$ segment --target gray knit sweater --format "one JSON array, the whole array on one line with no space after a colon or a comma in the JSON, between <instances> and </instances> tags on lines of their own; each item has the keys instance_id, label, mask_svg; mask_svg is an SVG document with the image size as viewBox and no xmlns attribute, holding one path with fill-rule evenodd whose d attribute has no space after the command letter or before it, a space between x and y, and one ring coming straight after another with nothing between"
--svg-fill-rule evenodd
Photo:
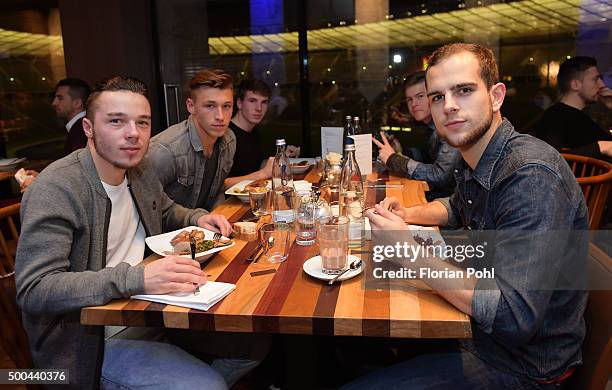
<instances>
[{"instance_id":1,"label":"gray knit sweater","mask_svg":"<svg viewBox=\"0 0 612 390\"><path fill-rule=\"evenodd\" d=\"M28 335L34 365L38 368L62 368L69 369L71 387L82 389L98 387L104 352L104 328L100 326L84 326L80 324L80 309L87 306L103 305L116 298L123 298L144 292L144 268L123 263L113 268L105 268L107 239L111 209L111 203L100 181L89 149L85 147L55 162L43 171L25 193L21 205L21 231L16 258L17 299L22 311L23 322ZM162 186L147 162L143 161L138 167L127 172L130 189L147 236L195 224L206 211L187 209L175 203L164 194Z\"/></svg>"}]
</instances>

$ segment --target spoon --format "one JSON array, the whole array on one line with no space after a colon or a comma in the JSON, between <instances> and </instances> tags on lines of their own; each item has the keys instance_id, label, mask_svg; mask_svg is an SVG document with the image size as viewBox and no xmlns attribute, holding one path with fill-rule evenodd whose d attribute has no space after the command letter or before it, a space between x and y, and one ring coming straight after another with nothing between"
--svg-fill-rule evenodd
<instances>
[{"instance_id":1,"label":"spoon","mask_svg":"<svg viewBox=\"0 0 612 390\"><path fill-rule=\"evenodd\" d=\"M359 259L352 262L347 269L343 270L343 271L328 282L329 285L332 285L337 279L350 270L353 270L358 268L362 266L362 261L363 260Z\"/></svg>"},{"instance_id":2,"label":"spoon","mask_svg":"<svg viewBox=\"0 0 612 390\"><path fill-rule=\"evenodd\" d=\"M267 241L267 245L265 249L260 252L258 256L253 260L253 263L257 263L259 259L263 254L268 252L274 245L274 237L272 236L270 236Z\"/></svg>"}]
</instances>

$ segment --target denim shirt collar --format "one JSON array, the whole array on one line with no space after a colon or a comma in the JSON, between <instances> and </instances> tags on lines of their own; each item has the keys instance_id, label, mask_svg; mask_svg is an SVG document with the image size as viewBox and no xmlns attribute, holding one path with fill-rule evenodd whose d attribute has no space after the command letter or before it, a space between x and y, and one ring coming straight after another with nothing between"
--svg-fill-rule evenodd
<instances>
[{"instance_id":1,"label":"denim shirt collar","mask_svg":"<svg viewBox=\"0 0 612 390\"><path fill-rule=\"evenodd\" d=\"M513 126L505 117L502 122L493 135L487 146L476 167L470 176L475 180L483 187L487 190L491 190L491 180L494 168L501 157L506 144L511 136L513 131Z\"/></svg>"},{"instance_id":2,"label":"denim shirt collar","mask_svg":"<svg viewBox=\"0 0 612 390\"><path fill-rule=\"evenodd\" d=\"M189 133L190 142L195 152L203 152L203 146L200 139L197 127L191 114L187 121L187 125ZM219 143L219 147L220 151L225 150L229 142L228 132L229 128L221 139L216 141Z\"/></svg>"}]
</instances>

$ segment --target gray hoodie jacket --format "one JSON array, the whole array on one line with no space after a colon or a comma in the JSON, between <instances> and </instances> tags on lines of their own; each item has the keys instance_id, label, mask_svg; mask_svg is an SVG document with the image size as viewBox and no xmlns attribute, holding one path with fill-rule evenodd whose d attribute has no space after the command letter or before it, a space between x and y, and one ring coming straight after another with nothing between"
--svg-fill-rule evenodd
<instances>
[{"instance_id":1,"label":"gray hoodie jacket","mask_svg":"<svg viewBox=\"0 0 612 390\"><path fill-rule=\"evenodd\" d=\"M22 311L23 324L28 334L31 353L36 368L68 369L71 387L82 389L98 388L104 352L104 327L80 325L80 309L87 306L103 305L114 299L144 293L144 267L121 263L113 268L105 268L107 240L111 210L111 203L100 181L89 149L85 147L55 162L43 171L25 193L21 205L21 232L16 255L16 273L17 299ZM190 210L176 204L164 194L161 184L147 162L143 161L138 167L127 171L129 187L147 236L156 235L166 231L196 224L199 217L205 214L204 210Z\"/></svg>"}]
</instances>

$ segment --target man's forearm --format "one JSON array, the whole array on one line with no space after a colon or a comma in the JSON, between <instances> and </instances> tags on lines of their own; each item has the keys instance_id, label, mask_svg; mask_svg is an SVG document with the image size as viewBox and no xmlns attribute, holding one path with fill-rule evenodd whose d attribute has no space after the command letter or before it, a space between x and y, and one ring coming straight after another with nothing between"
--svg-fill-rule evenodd
<instances>
[{"instance_id":1,"label":"man's forearm","mask_svg":"<svg viewBox=\"0 0 612 390\"><path fill-rule=\"evenodd\" d=\"M247 180L254 180L267 179L263 173L262 170L259 170L254 172L247 175L234 177L229 177L224 180L224 185L225 189L227 189L236 184L242 181Z\"/></svg>"},{"instance_id":2,"label":"man's forearm","mask_svg":"<svg viewBox=\"0 0 612 390\"><path fill-rule=\"evenodd\" d=\"M448 212L446 208L443 204L437 201L433 201L426 204L407 208L405 214L405 221L412 224L427 225L446 226L448 223Z\"/></svg>"}]
</instances>

